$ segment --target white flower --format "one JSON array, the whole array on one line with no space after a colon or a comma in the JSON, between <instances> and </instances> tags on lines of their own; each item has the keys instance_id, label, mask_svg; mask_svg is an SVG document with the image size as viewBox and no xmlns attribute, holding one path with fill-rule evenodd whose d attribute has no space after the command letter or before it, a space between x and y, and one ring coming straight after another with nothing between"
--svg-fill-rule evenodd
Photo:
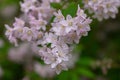
<instances>
[{"instance_id":1,"label":"white flower","mask_svg":"<svg viewBox=\"0 0 120 80\"><path fill-rule=\"evenodd\" d=\"M58 65L57 64L56 68L53 69L55 70L57 74L61 74L59 73L63 70L68 70L68 69L65 63L62 63Z\"/></svg>"},{"instance_id":2,"label":"white flower","mask_svg":"<svg viewBox=\"0 0 120 80\"><path fill-rule=\"evenodd\" d=\"M23 30L23 34L21 38L21 40L25 41L23 40L32 41L33 41L37 39L38 37L37 33L39 32L34 28L32 28L24 27Z\"/></svg>"},{"instance_id":3,"label":"white flower","mask_svg":"<svg viewBox=\"0 0 120 80\"><path fill-rule=\"evenodd\" d=\"M46 29L47 22L41 18L37 19L39 20L35 19L31 19L30 22L29 22L31 27L35 27L37 30L41 30L45 31Z\"/></svg>"},{"instance_id":4,"label":"white flower","mask_svg":"<svg viewBox=\"0 0 120 80\"><path fill-rule=\"evenodd\" d=\"M53 15L54 10L50 5L49 1L47 0L42 0L42 4L41 2L40 6L39 6L35 9L38 11L39 15L41 15L42 18L48 21L50 20Z\"/></svg>"},{"instance_id":5,"label":"white flower","mask_svg":"<svg viewBox=\"0 0 120 80\"><path fill-rule=\"evenodd\" d=\"M35 2L37 2L37 0L24 0L23 4L21 1L20 6L21 4L21 10L26 13L30 10L34 9L35 8L35 4L34 6Z\"/></svg>"},{"instance_id":6,"label":"white flower","mask_svg":"<svg viewBox=\"0 0 120 80\"><path fill-rule=\"evenodd\" d=\"M59 23L52 23L52 26L51 31L54 32L55 32L55 34L59 36L62 35L66 35L66 30L65 26Z\"/></svg>"},{"instance_id":7,"label":"white flower","mask_svg":"<svg viewBox=\"0 0 120 80\"><path fill-rule=\"evenodd\" d=\"M79 5L78 4L77 14L76 12L77 16L78 16L82 18L83 18L82 21L84 19L88 16L83 12L85 11L81 9ZM80 20L81 22L81 19Z\"/></svg>"},{"instance_id":8,"label":"white flower","mask_svg":"<svg viewBox=\"0 0 120 80\"><path fill-rule=\"evenodd\" d=\"M55 17L56 16L54 20L54 23L52 23L52 27L51 31L55 32L55 34L59 36L63 36L69 33L70 31L78 29L77 28L76 22L74 22L74 18L73 18L69 15L68 14L65 21L65 19L60 10L59 9L58 13L55 13Z\"/></svg>"},{"instance_id":9,"label":"white flower","mask_svg":"<svg viewBox=\"0 0 120 80\"><path fill-rule=\"evenodd\" d=\"M88 32L89 30L90 32L90 28L89 24L93 21L89 18L87 18L87 16L82 9L81 10L79 6L78 5L77 17L74 19L76 19L75 22L77 22L77 30L76 31L77 35L82 36L87 36Z\"/></svg>"},{"instance_id":10,"label":"white flower","mask_svg":"<svg viewBox=\"0 0 120 80\"><path fill-rule=\"evenodd\" d=\"M15 27L22 27L23 28L25 24L25 22L21 19L19 18L15 18L15 21L13 25Z\"/></svg>"},{"instance_id":11,"label":"white flower","mask_svg":"<svg viewBox=\"0 0 120 80\"><path fill-rule=\"evenodd\" d=\"M72 31L70 32L66 35L62 37L61 36L61 41L62 39L65 43L70 44L77 43L78 44L81 37L80 35L79 37L75 31Z\"/></svg>"},{"instance_id":12,"label":"white flower","mask_svg":"<svg viewBox=\"0 0 120 80\"><path fill-rule=\"evenodd\" d=\"M55 76L55 71L54 70L50 68L51 67L47 65L43 65L38 62L37 61L34 65L34 69L40 76L44 78L46 77L49 78L47 77L51 77Z\"/></svg>"},{"instance_id":13,"label":"white flower","mask_svg":"<svg viewBox=\"0 0 120 80\"><path fill-rule=\"evenodd\" d=\"M53 68L57 66L60 62L56 59L55 55L53 55L51 49L46 47L42 47L39 51L39 54L46 64L52 65L51 66L51 68Z\"/></svg>"},{"instance_id":14,"label":"white flower","mask_svg":"<svg viewBox=\"0 0 120 80\"><path fill-rule=\"evenodd\" d=\"M61 10L58 10L58 13L55 12L54 14L55 16L54 22L58 22L64 20L65 18L62 13Z\"/></svg>"},{"instance_id":15,"label":"white flower","mask_svg":"<svg viewBox=\"0 0 120 80\"><path fill-rule=\"evenodd\" d=\"M68 34L70 31L78 29L77 28L77 26L75 21L74 18L73 18L69 15L67 15L66 20L61 21L60 24L64 26L65 28L66 33Z\"/></svg>"},{"instance_id":16,"label":"white flower","mask_svg":"<svg viewBox=\"0 0 120 80\"><path fill-rule=\"evenodd\" d=\"M15 21L13 25L14 27L14 34L16 38L21 38L21 37L23 34L23 29L25 25L25 23L22 19L16 18L15 17Z\"/></svg>"},{"instance_id":17,"label":"white flower","mask_svg":"<svg viewBox=\"0 0 120 80\"><path fill-rule=\"evenodd\" d=\"M6 25L5 26L7 30L5 34L7 36L11 43L15 44L15 46L18 46L18 43L14 33L15 33L15 32L14 28L9 27L11 26Z\"/></svg>"},{"instance_id":18,"label":"white flower","mask_svg":"<svg viewBox=\"0 0 120 80\"><path fill-rule=\"evenodd\" d=\"M69 53L69 49L65 49L60 47L61 46L59 46L55 47L53 50L52 48L53 55L55 55L59 61L60 64L62 61L68 61L69 59L69 55L70 57Z\"/></svg>"},{"instance_id":19,"label":"white flower","mask_svg":"<svg viewBox=\"0 0 120 80\"><path fill-rule=\"evenodd\" d=\"M58 40L58 36L52 33L45 33L45 39L46 43L54 43Z\"/></svg>"}]
</instances>

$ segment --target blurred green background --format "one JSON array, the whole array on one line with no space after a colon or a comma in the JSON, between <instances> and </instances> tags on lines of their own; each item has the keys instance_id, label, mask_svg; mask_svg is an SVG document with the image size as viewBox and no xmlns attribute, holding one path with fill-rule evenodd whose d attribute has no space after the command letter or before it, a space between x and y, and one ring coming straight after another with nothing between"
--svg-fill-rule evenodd
<instances>
[{"instance_id":1,"label":"blurred green background","mask_svg":"<svg viewBox=\"0 0 120 80\"><path fill-rule=\"evenodd\" d=\"M88 35L87 37L82 37L79 44L77 45L75 49L76 53L80 54L79 59L76 63L74 68L70 69L67 71L62 71L62 73L52 78L43 78L33 71L26 71L24 64L19 64L9 60L8 57L8 52L9 48L14 46L15 45L10 44L4 34L5 33L5 29L4 24L7 24L12 25L12 24L14 21L14 17L18 17L21 14L20 9L19 1L22 1L20 0L0 0L0 40L1 38L4 42L4 43L3 47L0 47L0 67L1 67L3 71L3 75L1 76L0 80L22 80L26 75L28 76L30 80L120 80L120 12L116 15L116 19L110 19L99 22L98 21L94 19L91 25L91 30ZM68 0L68 5L66 9L62 9L63 14L66 16L67 14L71 14L74 17L77 9L77 4L79 3L82 8L83 4L80 2L83 0ZM57 9L61 8L62 5L58 3L50 4Z\"/></svg>"}]
</instances>

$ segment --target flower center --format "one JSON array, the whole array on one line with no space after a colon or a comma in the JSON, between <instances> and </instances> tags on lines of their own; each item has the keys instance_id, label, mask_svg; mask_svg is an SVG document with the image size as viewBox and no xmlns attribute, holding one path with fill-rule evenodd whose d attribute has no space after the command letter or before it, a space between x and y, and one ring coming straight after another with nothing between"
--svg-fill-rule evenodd
<instances>
[{"instance_id":1,"label":"flower center","mask_svg":"<svg viewBox=\"0 0 120 80\"><path fill-rule=\"evenodd\" d=\"M33 34L31 30L28 30L27 34L30 35L32 35Z\"/></svg>"}]
</instances>

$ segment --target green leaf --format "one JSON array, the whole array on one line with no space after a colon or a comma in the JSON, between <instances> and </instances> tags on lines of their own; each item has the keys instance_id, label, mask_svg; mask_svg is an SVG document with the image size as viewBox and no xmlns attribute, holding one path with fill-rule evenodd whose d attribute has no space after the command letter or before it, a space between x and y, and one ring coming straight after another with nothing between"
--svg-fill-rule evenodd
<instances>
[{"instance_id":1,"label":"green leaf","mask_svg":"<svg viewBox=\"0 0 120 80\"><path fill-rule=\"evenodd\" d=\"M90 58L88 57L81 58L83 57L81 57L78 62L78 65L84 66L88 67L92 65L90 64L94 61Z\"/></svg>"},{"instance_id":2,"label":"green leaf","mask_svg":"<svg viewBox=\"0 0 120 80\"><path fill-rule=\"evenodd\" d=\"M69 71L63 71L56 77L58 78L54 80L68 80L69 76Z\"/></svg>"},{"instance_id":3,"label":"green leaf","mask_svg":"<svg viewBox=\"0 0 120 80\"><path fill-rule=\"evenodd\" d=\"M51 7L56 8L54 9L59 9L63 6L59 3L51 3Z\"/></svg>"},{"instance_id":4,"label":"green leaf","mask_svg":"<svg viewBox=\"0 0 120 80\"><path fill-rule=\"evenodd\" d=\"M71 80L79 80L77 74L72 74L71 76Z\"/></svg>"},{"instance_id":5,"label":"green leaf","mask_svg":"<svg viewBox=\"0 0 120 80\"><path fill-rule=\"evenodd\" d=\"M86 68L80 68L76 71L78 71L78 75L79 74L86 77L91 78L95 78L95 74L93 72Z\"/></svg>"},{"instance_id":6,"label":"green leaf","mask_svg":"<svg viewBox=\"0 0 120 80\"><path fill-rule=\"evenodd\" d=\"M15 4L19 5L19 1L21 0L1 0L0 3L3 3L1 4L0 4L0 8L2 8L9 5L14 4Z\"/></svg>"},{"instance_id":7,"label":"green leaf","mask_svg":"<svg viewBox=\"0 0 120 80\"><path fill-rule=\"evenodd\" d=\"M64 16L67 16L68 14L72 16L75 16L76 14L77 8L77 4L76 4L73 2L69 4L67 8L62 10Z\"/></svg>"},{"instance_id":8,"label":"green leaf","mask_svg":"<svg viewBox=\"0 0 120 80\"><path fill-rule=\"evenodd\" d=\"M76 53L80 53L82 51L83 47L83 46L79 44L80 45L75 45L77 44L71 46L74 46L74 48L73 52Z\"/></svg>"}]
</instances>

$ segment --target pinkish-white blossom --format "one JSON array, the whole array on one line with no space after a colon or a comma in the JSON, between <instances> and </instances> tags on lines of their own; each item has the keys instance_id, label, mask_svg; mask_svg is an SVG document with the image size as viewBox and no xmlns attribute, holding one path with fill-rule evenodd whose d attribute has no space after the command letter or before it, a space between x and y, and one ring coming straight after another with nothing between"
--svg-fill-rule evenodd
<instances>
[{"instance_id":1,"label":"pinkish-white blossom","mask_svg":"<svg viewBox=\"0 0 120 80\"><path fill-rule=\"evenodd\" d=\"M35 2L37 2L37 0L23 0L25 1L20 3L21 7L21 10L26 13L30 10L31 10L35 8L35 4L34 6Z\"/></svg>"},{"instance_id":2,"label":"pinkish-white blossom","mask_svg":"<svg viewBox=\"0 0 120 80\"><path fill-rule=\"evenodd\" d=\"M46 78L50 77L54 77L56 75L54 70L49 67L49 65L43 65L37 62L34 64L34 68L35 72L37 72L41 77L45 78L48 77Z\"/></svg>"},{"instance_id":3,"label":"pinkish-white blossom","mask_svg":"<svg viewBox=\"0 0 120 80\"><path fill-rule=\"evenodd\" d=\"M62 13L61 10L58 10L58 13L55 12L54 14L55 16L54 22L58 22L64 20L65 18Z\"/></svg>"},{"instance_id":4,"label":"pinkish-white blossom","mask_svg":"<svg viewBox=\"0 0 120 80\"><path fill-rule=\"evenodd\" d=\"M9 26L7 25L5 25L5 26L7 30L5 34L8 38L11 43L15 44L15 46L18 46L18 43L14 33L15 33L15 30Z\"/></svg>"},{"instance_id":5,"label":"pinkish-white blossom","mask_svg":"<svg viewBox=\"0 0 120 80\"><path fill-rule=\"evenodd\" d=\"M84 0L83 3L84 1L84 5L85 9L88 9L90 13L93 13L94 14L93 17L98 19L100 21L104 19L107 19L111 17L111 18L115 18L117 13L118 13L118 9L120 6L120 0Z\"/></svg>"}]
</instances>

